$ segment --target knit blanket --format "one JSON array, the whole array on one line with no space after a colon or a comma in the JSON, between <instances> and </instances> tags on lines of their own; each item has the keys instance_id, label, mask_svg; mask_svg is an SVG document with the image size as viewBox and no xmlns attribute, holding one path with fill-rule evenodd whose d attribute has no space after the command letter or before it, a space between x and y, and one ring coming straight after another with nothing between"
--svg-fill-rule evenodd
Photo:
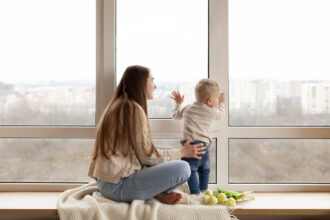
<instances>
[{"instance_id":1,"label":"knit blanket","mask_svg":"<svg viewBox=\"0 0 330 220\"><path fill-rule=\"evenodd\" d=\"M116 202L103 197L98 190L96 182L92 182L79 188L69 189L61 194L57 202L57 208L60 219L65 220L76 220L74 219L95 220L112 219L117 220L121 219L134 220L166 220L187 219L191 220L204 219L210 220L214 219L221 220L237 219L235 217L230 215L226 206L213 206L200 204L199 197L187 194L181 190L183 197L179 204L173 205L164 204L153 198L148 200L135 200L130 203Z\"/></svg>"}]
</instances>

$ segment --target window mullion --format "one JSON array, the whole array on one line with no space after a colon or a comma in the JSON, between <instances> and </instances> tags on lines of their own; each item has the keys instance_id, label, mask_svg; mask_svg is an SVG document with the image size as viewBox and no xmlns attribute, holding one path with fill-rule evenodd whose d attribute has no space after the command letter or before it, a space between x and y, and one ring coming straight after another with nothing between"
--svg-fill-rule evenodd
<instances>
[{"instance_id":1,"label":"window mullion","mask_svg":"<svg viewBox=\"0 0 330 220\"><path fill-rule=\"evenodd\" d=\"M105 108L112 96L114 92L116 84L115 81L115 7L115 0L98 0L97 3L98 16L97 35L98 42L97 43L97 96L96 101L97 99L96 107L97 105L96 116L96 125L99 120Z\"/></svg>"},{"instance_id":2,"label":"window mullion","mask_svg":"<svg viewBox=\"0 0 330 220\"><path fill-rule=\"evenodd\" d=\"M228 0L222 0L218 1L214 0L210 0L209 3L209 77L218 81L221 88L221 92L225 93L226 100L225 103L225 115L219 122L215 123L213 130L213 136L217 138L217 186L223 187L227 185L228 181L228 138L227 134L228 122L228 98L229 96L228 66L228 13L227 9L228 5Z\"/></svg>"}]
</instances>

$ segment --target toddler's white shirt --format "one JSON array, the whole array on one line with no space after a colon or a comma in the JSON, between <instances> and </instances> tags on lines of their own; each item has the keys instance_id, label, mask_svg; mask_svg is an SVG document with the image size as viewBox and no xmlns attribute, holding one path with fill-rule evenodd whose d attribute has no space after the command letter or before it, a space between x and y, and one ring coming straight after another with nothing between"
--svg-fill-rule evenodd
<instances>
[{"instance_id":1,"label":"toddler's white shirt","mask_svg":"<svg viewBox=\"0 0 330 220\"><path fill-rule=\"evenodd\" d=\"M189 140L189 139L194 140L199 140L209 144L212 144L211 125L214 120L218 120L223 117L225 111L224 104L222 103L215 107L210 107L204 103L200 102L195 102L192 104L187 105L181 109L181 104L176 104L176 105L173 111L173 119L182 119L182 117L184 121L183 136L182 141Z\"/></svg>"}]
</instances>

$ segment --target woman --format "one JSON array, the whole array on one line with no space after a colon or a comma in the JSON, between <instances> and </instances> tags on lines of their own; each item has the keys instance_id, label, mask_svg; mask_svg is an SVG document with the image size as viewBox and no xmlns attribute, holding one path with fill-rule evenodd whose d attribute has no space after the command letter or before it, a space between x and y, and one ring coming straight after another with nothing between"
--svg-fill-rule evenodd
<instances>
[{"instance_id":1,"label":"woman","mask_svg":"<svg viewBox=\"0 0 330 220\"><path fill-rule=\"evenodd\" d=\"M130 202L135 199L145 200L154 197L160 201L167 204L175 204L179 202L183 195L171 191L188 180L190 176L190 168L188 163L180 160L182 157L199 159L201 154L204 154L205 147L201 147L201 144L195 145L190 145L190 140L180 149L159 150L153 145L151 135L147 109L147 99L153 99L153 92L156 87L153 82L153 79L148 68L140 66L130 66L125 71L112 99L107 106L99 122L97 129L95 142L89 172L89 176L96 179L98 184L99 189L102 195L112 200L120 202Z\"/></svg>"}]
</instances>

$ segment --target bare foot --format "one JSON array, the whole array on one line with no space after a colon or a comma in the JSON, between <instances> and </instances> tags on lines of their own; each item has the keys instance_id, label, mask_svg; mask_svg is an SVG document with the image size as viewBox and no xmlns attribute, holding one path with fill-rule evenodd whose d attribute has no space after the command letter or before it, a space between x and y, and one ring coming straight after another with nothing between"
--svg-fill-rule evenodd
<instances>
[{"instance_id":1,"label":"bare foot","mask_svg":"<svg viewBox=\"0 0 330 220\"><path fill-rule=\"evenodd\" d=\"M182 195L179 193L173 192L169 192L171 193L161 193L155 196L156 199L165 204L169 204L172 205L176 204L182 199Z\"/></svg>"}]
</instances>

